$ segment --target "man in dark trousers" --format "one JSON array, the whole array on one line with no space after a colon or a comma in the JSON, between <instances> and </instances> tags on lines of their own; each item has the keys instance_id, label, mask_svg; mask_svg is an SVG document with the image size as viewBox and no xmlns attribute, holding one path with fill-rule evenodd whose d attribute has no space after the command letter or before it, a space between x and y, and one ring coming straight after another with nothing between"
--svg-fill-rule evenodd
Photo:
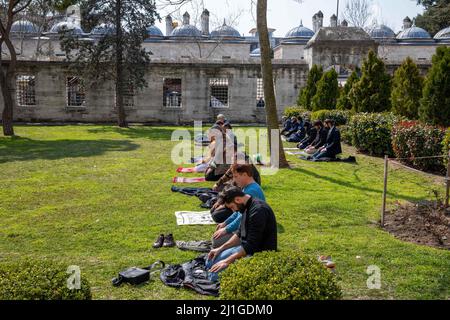
<instances>
[{"instance_id":1,"label":"man in dark trousers","mask_svg":"<svg viewBox=\"0 0 450 320\"><path fill-rule=\"evenodd\" d=\"M247 195L238 187L232 187L225 190L221 195L227 207L234 212L238 212L242 213L242 217L240 231L221 247L214 249L209 253L206 265L210 272L210 280L214 281L218 281L218 272L222 271L238 259L249 256L262 251L277 251L277 225L275 216L273 211L267 203Z\"/></svg>"},{"instance_id":2,"label":"man in dark trousers","mask_svg":"<svg viewBox=\"0 0 450 320\"><path fill-rule=\"evenodd\" d=\"M319 160L324 158L335 159L337 155L342 153L341 140L340 131L335 125L335 121L328 119L324 122L329 128L328 136L327 137L326 144L317 151L313 156L313 160Z\"/></svg>"}]
</instances>

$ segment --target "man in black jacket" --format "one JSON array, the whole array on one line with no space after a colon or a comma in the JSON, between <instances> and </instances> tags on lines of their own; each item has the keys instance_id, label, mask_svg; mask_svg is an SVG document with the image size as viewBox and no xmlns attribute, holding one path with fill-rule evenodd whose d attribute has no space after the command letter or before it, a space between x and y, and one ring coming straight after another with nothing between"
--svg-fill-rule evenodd
<instances>
[{"instance_id":1,"label":"man in black jacket","mask_svg":"<svg viewBox=\"0 0 450 320\"><path fill-rule=\"evenodd\" d=\"M229 241L220 247L211 251L208 256L208 260L206 265L210 272L210 279L213 281L218 280L218 272L222 271L235 261L241 258L253 255L255 253L263 251L277 251L277 225L275 216L273 211L268 204L243 193L241 189L236 187L232 187L224 191L221 195L227 207L233 211L242 213L242 219L239 233L234 235Z\"/></svg>"},{"instance_id":2,"label":"man in black jacket","mask_svg":"<svg viewBox=\"0 0 450 320\"><path fill-rule=\"evenodd\" d=\"M337 155L342 153L341 140L340 131L335 125L334 120L329 119L325 121L326 125L330 128L327 137L326 144L315 153L312 160L319 160L324 158L328 158L335 159Z\"/></svg>"},{"instance_id":3,"label":"man in black jacket","mask_svg":"<svg viewBox=\"0 0 450 320\"><path fill-rule=\"evenodd\" d=\"M317 152L319 149L325 145L327 140L328 134L328 128L323 125L322 121L318 120L314 123L314 127L317 129L317 133L315 138L313 142L305 148L305 152L309 154L313 154Z\"/></svg>"}]
</instances>

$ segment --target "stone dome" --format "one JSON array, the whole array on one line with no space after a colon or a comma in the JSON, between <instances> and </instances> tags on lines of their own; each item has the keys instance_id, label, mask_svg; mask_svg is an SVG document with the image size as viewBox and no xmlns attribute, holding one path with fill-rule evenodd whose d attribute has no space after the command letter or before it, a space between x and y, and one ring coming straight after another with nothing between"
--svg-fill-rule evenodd
<instances>
[{"instance_id":1,"label":"stone dome","mask_svg":"<svg viewBox=\"0 0 450 320\"><path fill-rule=\"evenodd\" d=\"M162 32L157 26L153 25L147 28L147 36L153 38L163 38L164 36Z\"/></svg>"},{"instance_id":2,"label":"stone dome","mask_svg":"<svg viewBox=\"0 0 450 320\"><path fill-rule=\"evenodd\" d=\"M450 27L448 27L440 31L435 35L434 39L437 40L450 40Z\"/></svg>"},{"instance_id":3,"label":"stone dome","mask_svg":"<svg viewBox=\"0 0 450 320\"><path fill-rule=\"evenodd\" d=\"M425 30L421 28L415 26L411 26L413 27L404 30L398 34L397 39L400 40L428 40L432 39L429 33Z\"/></svg>"},{"instance_id":4,"label":"stone dome","mask_svg":"<svg viewBox=\"0 0 450 320\"><path fill-rule=\"evenodd\" d=\"M81 35L84 34L84 31L78 26L70 22L64 21L62 22L60 22L52 26L49 32L50 33L55 33L53 34L64 32L71 32L77 35Z\"/></svg>"},{"instance_id":5,"label":"stone dome","mask_svg":"<svg viewBox=\"0 0 450 320\"><path fill-rule=\"evenodd\" d=\"M110 25L105 24L101 24L91 30L91 35L98 36L102 36L107 34L111 34L115 32L115 27Z\"/></svg>"},{"instance_id":6,"label":"stone dome","mask_svg":"<svg viewBox=\"0 0 450 320\"><path fill-rule=\"evenodd\" d=\"M181 26L176 28L172 31L171 36L172 37L200 37L203 35L202 34L195 26L189 25L183 25Z\"/></svg>"},{"instance_id":7,"label":"stone dome","mask_svg":"<svg viewBox=\"0 0 450 320\"><path fill-rule=\"evenodd\" d=\"M261 56L261 52L260 48L257 48L253 50L250 54L251 57L259 57Z\"/></svg>"},{"instance_id":8,"label":"stone dome","mask_svg":"<svg viewBox=\"0 0 450 320\"><path fill-rule=\"evenodd\" d=\"M396 37L396 35L394 31L390 28L384 25L378 25L380 26L376 26L370 33L370 36L374 39L395 39Z\"/></svg>"},{"instance_id":9,"label":"stone dome","mask_svg":"<svg viewBox=\"0 0 450 320\"><path fill-rule=\"evenodd\" d=\"M224 24L220 27L211 32L211 37L214 38L242 38L240 33L234 28L230 26L226 25L225 21L224 20Z\"/></svg>"},{"instance_id":10,"label":"stone dome","mask_svg":"<svg viewBox=\"0 0 450 320\"><path fill-rule=\"evenodd\" d=\"M293 38L306 39L310 39L316 34L312 30L308 28L303 26L303 23L301 23L300 26L297 27L292 29L287 33L285 37L288 38Z\"/></svg>"},{"instance_id":11,"label":"stone dome","mask_svg":"<svg viewBox=\"0 0 450 320\"><path fill-rule=\"evenodd\" d=\"M22 33L35 34L39 33L39 28L33 23L27 20L18 20L12 24L11 31L13 33Z\"/></svg>"}]
</instances>

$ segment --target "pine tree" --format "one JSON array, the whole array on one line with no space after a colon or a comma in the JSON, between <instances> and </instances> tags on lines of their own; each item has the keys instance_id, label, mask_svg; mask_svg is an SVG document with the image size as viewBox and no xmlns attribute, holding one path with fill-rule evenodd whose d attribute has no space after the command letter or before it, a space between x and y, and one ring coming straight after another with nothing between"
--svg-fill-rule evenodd
<instances>
[{"instance_id":1,"label":"pine tree","mask_svg":"<svg viewBox=\"0 0 450 320\"><path fill-rule=\"evenodd\" d=\"M409 119L418 119L418 112L420 103L419 103L422 96L423 83L423 79L420 74L417 66L409 56L403 63L400 68L396 70L392 84L391 100L393 112L399 115L407 117Z\"/></svg>"},{"instance_id":2,"label":"pine tree","mask_svg":"<svg viewBox=\"0 0 450 320\"><path fill-rule=\"evenodd\" d=\"M297 104L307 109L308 110L312 110L312 105L311 107L312 99L316 95L317 88L317 84L323 76L323 68L320 66L314 65L311 69L309 73L306 87L301 90L299 94L299 98Z\"/></svg>"},{"instance_id":3,"label":"pine tree","mask_svg":"<svg viewBox=\"0 0 450 320\"><path fill-rule=\"evenodd\" d=\"M360 71L358 67L350 76L347 80L346 84L345 84L340 93L340 96L337 102L337 109L340 110L351 110L352 108L351 102L350 102L349 98L349 94L355 83L359 81L360 79Z\"/></svg>"},{"instance_id":4,"label":"pine tree","mask_svg":"<svg viewBox=\"0 0 450 320\"><path fill-rule=\"evenodd\" d=\"M433 58L433 62L432 67L425 81L419 114L422 121L435 125L450 126L450 48L443 47L439 47L436 52L436 54Z\"/></svg>"},{"instance_id":5,"label":"pine tree","mask_svg":"<svg viewBox=\"0 0 450 320\"><path fill-rule=\"evenodd\" d=\"M339 92L338 75L334 68L329 71L325 73L317 84L317 91L315 95L312 100L312 107L313 111L324 110L329 110L336 109L336 103L339 96Z\"/></svg>"},{"instance_id":6,"label":"pine tree","mask_svg":"<svg viewBox=\"0 0 450 320\"><path fill-rule=\"evenodd\" d=\"M357 112L381 112L391 110L390 100L391 90L391 81L390 77L386 72L384 62L377 57L375 52L371 50L368 56L364 61L362 68L362 75L360 80L354 84L353 89L350 91L349 98L352 105L352 109Z\"/></svg>"}]
</instances>

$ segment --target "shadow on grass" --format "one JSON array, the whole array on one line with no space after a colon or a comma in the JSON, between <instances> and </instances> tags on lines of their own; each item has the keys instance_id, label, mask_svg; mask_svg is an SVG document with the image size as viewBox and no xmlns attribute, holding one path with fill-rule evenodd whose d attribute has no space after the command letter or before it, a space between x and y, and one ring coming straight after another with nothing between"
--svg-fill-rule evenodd
<instances>
[{"instance_id":1,"label":"shadow on grass","mask_svg":"<svg viewBox=\"0 0 450 320\"><path fill-rule=\"evenodd\" d=\"M321 180L344 187L354 189L363 192L367 192L376 193L382 195L383 191L380 187L380 189L371 188L355 184L342 180L337 179L327 176L320 175L316 173L300 168L296 168L291 170L293 170L309 176L316 179ZM420 197L409 196L391 192L388 191L388 196L408 201L418 201L423 199Z\"/></svg>"},{"instance_id":2,"label":"shadow on grass","mask_svg":"<svg viewBox=\"0 0 450 320\"><path fill-rule=\"evenodd\" d=\"M140 139L159 140L163 140L170 141L174 131L180 129L176 127L172 128L166 128L146 126L138 127L122 128L110 126L104 126L104 127L92 129L89 129L88 132L96 134L100 133L105 134L109 134L113 133L122 135L132 139ZM190 132L192 137L193 132L190 128L185 128Z\"/></svg>"},{"instance_id":3,"label":"shadow on grass","mask_svg":"<svg viewBox=\"0 0 450 320\"><path fill-rule=\"evenodd\" d=\"M54 160L68 158L89 157L98 156L108 152L126 152L138 149L139 145L127 141L111 140L54 140L44 141L18 137L15 137L9 140L4 140L0 139L0 164L15 161L26 161L39 159Z\"/></svg>"}]
</instances>

